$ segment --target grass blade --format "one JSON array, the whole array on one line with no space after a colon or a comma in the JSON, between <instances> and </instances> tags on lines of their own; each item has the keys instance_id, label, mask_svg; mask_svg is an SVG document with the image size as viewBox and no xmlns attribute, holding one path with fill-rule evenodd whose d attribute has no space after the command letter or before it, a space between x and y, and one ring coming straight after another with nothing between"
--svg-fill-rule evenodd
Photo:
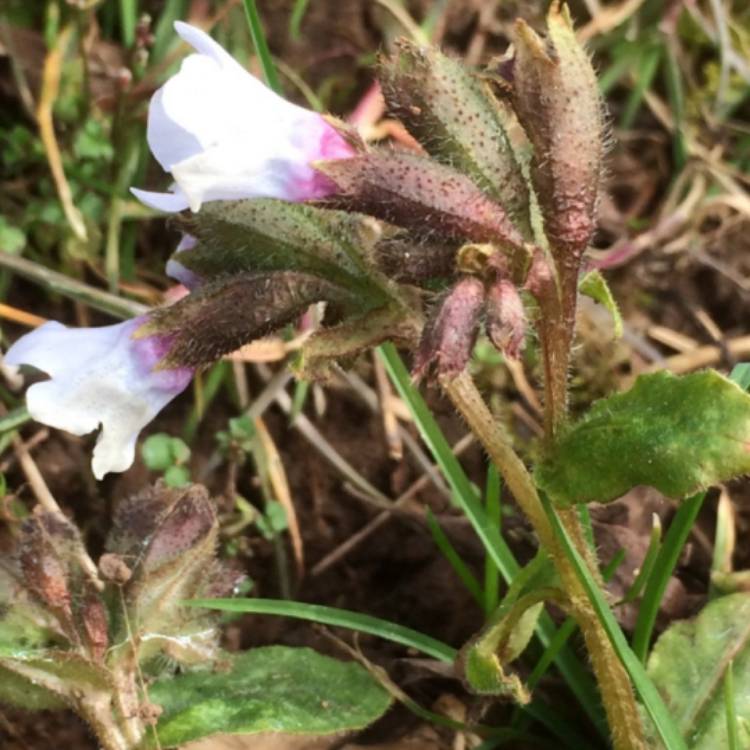
<instances>
[{"instance_id":1,"label":"grass blade","mask_svg":"<svg viewBox=\"0 0 750 750\"><path fill-rule=\"evenodd\" d=\"M484 594L478 581L455 549L437 521L433 513L428 509L426 517L428 527L437 547L456 573L465 587L480 606L484 606Z\"/></svg>"},{"instance_id":2,"label":"grass blade","mask_svg":"<svg viewBox=\"0 0 750 750\"><path fill-rule=\"evenodd\" d=\"M637 619L632 642L633 650L642 663L646 661L652 634L662 599L669 580L677 564L680 555L705 498L705 493L699 493L684 501L679 508L665 536L664 541L653 566L654 573L649 579L645 589Z\"/></svg>"},{"instance_id":3,"label":"grass blade","mask_svg":"<svg viewBox=\"0 0 750 750\"><path fill-rule=\"evenodd\" d=\"M296 41L300 38L301 25L309 4L309 0L295 0L289 23L289 34L291 38Z\"/></svg>"},{"instance_id":4,"label":"grass blade","mask_svg":"<svg viewBox=\"0 0 750 750\"><path fill-rule=\"evenodd\" d=\"M277 93L281 93L281 88L276 69L270 53L261 21L258 12L255 0L243 0L245 12L256 53L259 59L265 80L269 87Z\"/></svg>"},{"instance_id":5,"label":"grass blade","mask_svg":"<svg viewBox=\"0 0 750 750\"><path fill-rule=\"evenodd\" d=\"M138 4L137 0L120 0L119 4L120 10L120 16L121 34L123 46L128 49L133 46L135 39L135 33L138 17Z\"/></svg>"},{"instance_id":6,"label":"grass blade","mask_svg":"<svg viewBox=\"0 0 750 750\"><path fill-rule=\"evenodd\" d=\"M167 0L163 3L161 13L154 26L154 42L151 51L151 59L154 61L161 61L170 47L175 41L175 35L173 25L174 21L185 17L186 13L186 0Z\"/></svg>"},{"instance_id":7,"label":"grass blade","mask_svg":"<svg viewBox=\"0 0 750 750\"><path fill-rule=\"evenodd\" d=\"M249 599L196 599L183 602L184 606L203 607L228 612L261 614L282 616L305 620L370 634L414 649L441 661L453 663L458 651L450 646L412 629L375 617L351 611L313 604L258 598Z\"/></svg>"},{"instance_id":8,"label":"grass blade","mask_svg":"<svg viewBox=\"0 0 750 750\"><path fill-rule=\"evenodd\" d=\"M626 102L620 121L620 127L624 129L631 129L647 92L650 88L661 62L662 46L655 46L644 52L634 72L635 83Z\"/></svg>"},{"instance_id":9,"label":"grass blade","mask_svg":"<svg viewBox=\"0 0 750 750\"><path fill-rule=\"evenodd\" d=\"M653 514L652 529L648 548L641 564L640 570L630 588L622 600L622 604L634 601L640 594L645 584L650 578L654 569L661 546L662 530L661 523L658 515Z\"/></svg>"}]
</instances>

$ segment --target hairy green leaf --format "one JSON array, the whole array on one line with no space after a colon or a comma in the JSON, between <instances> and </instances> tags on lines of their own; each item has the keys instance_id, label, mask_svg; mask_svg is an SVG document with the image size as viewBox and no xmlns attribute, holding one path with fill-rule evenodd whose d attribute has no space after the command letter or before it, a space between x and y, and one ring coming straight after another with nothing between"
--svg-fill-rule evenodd
<instances>
[{"instance_id":1,"label":"hairy green leaf","mask_svg":"<svg viewBox=\"0 0 750 750\"><path fill-rule=\"evenodd\" d=\"M0 703L28 711L61 709L66 707L66 702L50 691L0 666Z\"/></svg>"},{"instance_id":2,"label":"hairy green leaf","mask_svg":"<svg viewBox=\"0 0 750 750\"><path fill-rule=\"evenodd\" d=\"M60 708L64 705L76 705L96 694L111 695L114 689L111 678L105 667L94 663L82 655L74 652L54 649L10 652L0 651L0 700L15 706L34 709Z\"/></svg>"},{"instance_id":3,"label":"hairy green leaf","mask_svg":"<svg viewBox=\"0 0 750 750\"><path fill-rule=\"evenodd\" d=\"M536 470L536 480L557 506L566 507L575 503L606 502L617 498L636 485L650 485L670 497L679 498L750 471L750 395L713 370L678 377L666 372L641 376L629 391L598 401L580 421L567 430Z\"/></svg>"},{"instance_id":4,"label":"hairy green leaf","mask_svg":"<svg viewBox=\"0 0 750 750\"><path fill-rule=\"evenodd\" d=\"M719 598L709 603L694 620L678 622L670 627L658 640L648 660L648 673L660 691L682 734L691 750L715 750L728 747L727 716L724 691L726 678L731 664L734 706L738 720L736 725L741 747L750 747L750 620L750 594L739 593Z\"/></svg>"},{"instance_id":5,"label":"hairy green leaf","mask_svg":"<svg viewBox=\"0 0 750 750\"><path fill-rule=\"evenodd\" d=\"M304 344L297 366L298 377L307 380L324 379L328 376L332 362L339 359L352 359L361 352L389 340L399 344L410 346L415 344L421 329L421 320L414 312L396 304L391 304L348 319L336 326L320 329Z\"/></svg>"},{"instance_id":6,"label":"hairy green leaf","mask_svg":"<svg viewBox=\"0 0 750 750\"><path fill-rule=\"evenodd\" d=\"M462 648L456 663L469 689L475 693L488 695L509 695L519 704L529 703L530 696L519 676L508 670L507 666L522 654L534 633L543 609L543 600L559 598L560 590L556 588L557 576L550 559L541 551L533 560L520 570L511 583L505 596L483 629Z\"/></svg>"},{"instance_id":7,"label":"hairy green leaf","mask_svg":"<svg viewBox=\"0 0 750 750\"><path fill-rule=\"evenodd\" d=\"M610 314L612 318L614 326L614 334L615 338L620 338L623 334L623 322L618 305L604 277L598 269L594 269L585 275L579 283L579 292L589 297L603 306Z\"/></svg>"},{"instance_id":8,"label":"hairy green leaf","mask_svg":"<svg viewBox=\"0 0 750 750\"><path fill-rule=\"evenodd\" d=\"M244 272L297 271L313 274L336 284L376 293L377 289L364 282L370 274L366 256L369 249L380 236L380 228L373 220L360 215L270 199L244 201L219 201L206 204L199 213L183 221L183 229L198 240L196 247L175 253L170 261L173 270L179 265L203 280Z\"/></svg>"},{"instance_id":9,"label":"hairy green leaf","mask_svg":"<svg viewBox=\"0 0 750 750\"><path fill-rule=\"evenodd\" d=\"M165 709L156 728L163 747L172 747L198 738L216 734L253 734L263 732L303 735L326 735L363 728L381 716L390 706L390 696L363 667L355 663L337 661L306 648L272 646L250 650L233 660L230 672L194 673L156 682L149 689L149 699Z\"/></svg>"},{"instance_id":10,"label":"hairy green leaf","mask_svg":"<svg viewBox=\"0 0 750 750\"><path fill-rule=\"evenodd\" d=\"M514 614L512 606L503 609L502 617L493 624L463 652L460 663L467 684L470 690L481 695L510 695L517 703L524 704L529 702L530 696L519 676L507 670L505 665L515 659L523 652L534 633L543 606L543 602L537 602L524 610L509 629L509 618Z\"/></svg>"}]
</instances>

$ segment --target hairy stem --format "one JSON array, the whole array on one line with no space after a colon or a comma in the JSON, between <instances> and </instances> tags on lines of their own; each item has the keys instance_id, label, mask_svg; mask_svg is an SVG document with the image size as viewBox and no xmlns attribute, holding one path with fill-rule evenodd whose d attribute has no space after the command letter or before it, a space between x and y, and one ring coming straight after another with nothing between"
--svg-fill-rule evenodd
<instances>
[{"instance_id":1,"label":"hairy stem","mask_svg":"<svg viewBox=\"0 0 750 750\"><path fill-rule=\"evenodd\" d=\"M76 706L78 714L88 722L103 750L133 750L138 746L134 743L134 739L123 732L121 727L115 722L108 696L97 696L88 697L80 701Z\"/></svg>"},{"instance_id":2,"label":"hairy stem","mask_svg":"<svg viewBox=\"0 0 750 750\"><path fill-rule=\"evenodd\" d=\"M554 271L539 277L534 292L539 304L541 313L537 326L542 347L542 357L544 365L545 405L544 415L545 437L547 444L551 444L566 421L568 410L568 373L570 362L570 353L574 335L578 293L578 274L580 263L580 254L557 258ZM558 512L561 520L598 583L603 584L595 552L586 541L577 512L573 509Z\"/></svg>"},{"instance_id":3,"label":"hairy stem","mask_svg":"<svg viewBox=\"0 0 750 750\"><path fill-rule=\"evenodd\" d=\"M581 628L589 651L610 727L615 750L643 750L645 743L639 712L628 675L616 654L590 603L583 587L572 565L558 541L540 500L537 490L527 469L512 447L508 437L492 416L469 374L464 372L452 379L443 376L441 383L444 390L481 443L500 472L518 504L534 527L540 542L548 551L555 565L571 605L573 615ZM566 526L573 525L568 514Z\"/></svg>"}]
</instances>

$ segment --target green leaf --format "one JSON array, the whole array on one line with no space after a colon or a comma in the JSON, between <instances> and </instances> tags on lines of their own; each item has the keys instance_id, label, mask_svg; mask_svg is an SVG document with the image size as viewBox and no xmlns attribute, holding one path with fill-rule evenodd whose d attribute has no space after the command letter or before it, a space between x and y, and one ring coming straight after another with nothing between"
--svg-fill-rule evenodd
<instances>
[{"instance_id":1,"label":"green leaf","mask_svg":"<svg viewBox=\"0 0 750 750\"><path fill-rule=\"evenodd\" d=\"M188 445L180 438L176 437L172 437L170 441L170 448L174 462L177 464L184 464L190 459L191 451Z\"/></svg>"},{"instance_id":2,"label":"green leaf","mask_svg":"<svg viewBox=\"0 0 750 750\"><path fill-rule=\"evenodd\" d=\"M12 254L17 254L21 252L25 246L27 239L25 233L20 229L8 223L4 216L0 216L0 251Z\"/></svg>"},{"instance_id":3,"label":"green leaf","mask_svg":"<svg viewBox=\"0 0 750 750\"><path fill-rule=\"evenodd\" d=\"M527 646L537 627L545 599L557 599L561 591L554 587L557 583L557 575L549 557L543 552L539 552L513 579L503 600L480 633L470 640L461 650L457 664L470 690L481 695L510 695L517 702L523 705L529 702L531 696L519 677L506 669L507 665L519 657Z\"/></svg>"},{"instance_id":4,"label":"green leaf","mask_svg":"<svg viewBox=\"0 0 750 750\"><path fill-rule=\"evenodd\" d=\"M52 710L65 708L66 704L62 699L43 687L36 685L29 680L16 674L12 671L0 667L0 703L22 709L26 711L43 710Z\"/></svg>"},{"instance_id":5,"label":"green leaf","mask_svg":"<svg viewBox=\"0 0 750 750\"><path fill-rule=\"evenodd\" d=\"M252 650L234 659L231 671L212 673L194 673L156 682L149 689L149 699L164 708L156 730L162 746L173 747L208 735L223 734L254 734L262 732L303 735L326 735L361 729L379 718L391 704L390 696L361 665L341 662L319 654L309 649L272 646Z\"/></svg>"},{"instance_id":6,"label":"green leaf","mask_svg":"<svg viewBox=\"0 0 750 750\"><path fill-rule=\"evenodd\" d=\"M537 481L559 507L568 507L575 503L606 502L621 496L636 485L650 485L670 497L679 498L750 471L750 397L739 387L713 370L680 377L664 372L641 376L629 391L598 401L580 421L567 430L535 472Z\"/></svg>"},{"instance_id":7,"label":"green leaf","mask_svg":"<svg viewBox=\"0 0 750 750\"><path fill-rule=\"evenodd\" d=\"M598 269L594 269L585 275L579 283L579 292L589 297L603 306L611 314L614 325L614 332L615 338L620 338L623 334L623 321L617 304L605 279Z\"/></svg>"},{"instance_id":8,"label":"green leaf","mask_svg":"<svg viewBox=\"0 0 750 750\"><path fill-rule=\"evenodd\" d=\"M510 695L517 703L524 704L530 702L530 696L519 676L506 670L506 664L514 660L523 652L534 633L544 602L536 601L527 606L525 602L518 603L524 609L521 614L516 613L513 605L501 608L501 616L476 640L471 642L463 653L459 662L470 690L481 695Z\"/></svg>"},{"instance_id":9,"label":"green leaf","mask_svg":"<svg viewBox=\"0 0 750 750\"><path fill-rule=\"evenodd\" d=\"M178 465L169 466L164 473L164 480L167 486L175 488L184 487L190 484L190 472L186 467Z\"/></svg>"},{"instance_id":10,"label":"green leaf","mask_svg":"<svg viewBox=\"0 0 750 750\"><path fill-rule=\"evenodd\" d=\"M231 418L228 422L230 435L236 441L241 442L251 440L255 437L256 431L253 420L247 415L242 415L235 418Z\"/></svg>"},{"instance_id":11,"label":"green leaf","mask_svg":"<svg viewBox=\"0 0 750 750\"><path fill-rule=\"evenodd\" d=\"M717 599L709 603L694 620L675 623L659 638L648 660L647 672L660 691L680 731L691 750L712 750L729 747L725 681L729 678L733 685L734 710L737 718L736 727L740 741L739 747L750 747L750 598L747 593L738 593Z\"/></svg>"},{"instance_id":12,"label":"green leaf","mask_svg":"<svg viewBox=\"0 0 750 750\"><path fill-rule=\"evenodd\" d=\"M288 528L288 522L285 510L282 504L276 501L270 501L266 503L264 515L259 516L256 521L257 526L266 539L273 539Z\"/></svg>"},{"instance_id":13,"label":"green leaf","mask_svg":"<svg viewBox=\"0 0 750 750\"><path fill-rule=\"evenodd\" d=\"M141 454L145 464L150 470L164 472L174 463L171 444L171 437L165 433L159 433L148 436L141 446Z\"/></svg>"},{"instance_id":14,"label":"green leaf","mask_svg":"<svg viewBox=\"0 0 750 750\"><path fill-rule=\"evenodd\" d=\"M27 651L19 651L11 653L0 650L0 700L15 706L37 710L76 705L85 697L90 698L95 695L111 697L113 689L110 675L104 666L93 662L80 654L69 651L50 649Z\"/></svg>"},{"instance_id":15,"label":"green leaf","mask_svg":"<svg viewBox=\"0 0 750 750\"><path fill-rule=\"evenodd\" d=\"M324 379L330 374L331 360L344 358L351 359L355 356L386 341L390 341L409 346L415 346L421 332L422 320L413 311L399 304L389 304L361 315L353 316L338 325L321 329L306 341L302 349L296 366L298 378L309 380Z\"/></svg>"}]
</instances>

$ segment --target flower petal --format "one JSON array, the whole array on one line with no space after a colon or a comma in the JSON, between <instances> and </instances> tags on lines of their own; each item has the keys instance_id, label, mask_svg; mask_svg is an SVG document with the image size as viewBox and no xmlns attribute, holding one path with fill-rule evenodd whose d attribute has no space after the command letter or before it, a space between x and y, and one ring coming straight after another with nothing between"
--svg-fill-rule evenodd
<instances>
[{"instance_id":1,"label":"flower petal","mask_svg":"<svg viewBox=\"0 0 750 750\"><path fill-rule=\"evenodd\" d=\"M202 280L200 276L186 267L177 259L174 256L186 250L192 249L197 243L197 239L189 234L183 234L173 256L167 262L165 270L166 274L171 278L177 281L189 290L193 290L201 284Z\"/></svg>"},{"instance_id":2,"label":"flower petal","mask_svg":"<svg viewBox=\"0 0 750 750\"><path fill-rule=\"evenodd\" d=\"M165 171L169 171L172 165L201 152L202 144L193 133L179 125L178 121L172 118L167 111L164 100L167 89L165 85L156 92L150 102L149 109L147 131L147 139L150 149ZM172 81L177 80L176 76Z\"/></svg>"},{"instance_id":3,"label":"flower petal","mask_svg":"<svg viewBox=\"0 0 750 750\"><path fill-rule=\"evenodd\" d=\"M286 130L281 124L253 138L250 134L228 137L215 146L172 167L172 175L187 199L191 210L197 212L203 203L209 201L265 197L294 201L318 199L326 197L336 190L335 184L311 165L319 160L353 155L353 151L323 118L317 116L313 121L300 123Z\"/></svg>"},{"instance_id":4,"label":"flower petal","mask_svg":"<svg viewBox=\"0 0 750 750\"><path fill-rule=\"evenodd\" d=\"M130 190L135 197L147 206L156 210L167 212L178 212L188 208L188 200L178 187L175 192L169 192L165 193L148 191L137 188L131 187Z\"/></svg>"},{"instance_id":5,"label":"flower petal","mask_svg":"<svg viewBox=\"0 0 750 750\"><path fill-rule=\"evenodd\" d=\"M96 328L70 329L52 321L19 339L6 354L5 361L11 365L29 364L49 374L51 379L31 386L26 394L30 414L37 421L81 436L102 426L93 455L92 468L97 480L112 471L122 471L132 465L138 432L170 401L186 387L192 376L191 369L159 370L153 369L166 352L167 344L158 337L134 339L133 334L143 322L142 317L114 325Z\"/></svg>"},{"instance_id":6,"label":"flower petal","mask_svg":"<svg viewBox=\"0 0 750 750\"><path fill-rule=\"evenodd\" d=\"M224 50L211 36L199 28L178 20L174 22L174 28L178 35L198 52L214 60L224 66L237 66L241 68L231 55Z\"/></svg>"}]
</instances>

